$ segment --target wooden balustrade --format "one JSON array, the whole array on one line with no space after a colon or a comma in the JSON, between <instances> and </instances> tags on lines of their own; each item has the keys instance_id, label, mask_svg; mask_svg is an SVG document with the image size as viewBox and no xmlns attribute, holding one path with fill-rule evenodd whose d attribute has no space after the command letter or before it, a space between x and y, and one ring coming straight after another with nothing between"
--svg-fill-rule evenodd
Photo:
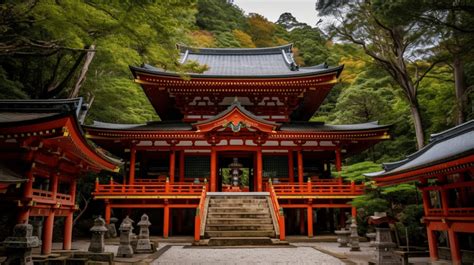
<instances>
[{"instance_id":1,"label":"wooden balustrade","mask_svg":"<svg viewBox=\"0 0 474 265\"><path fill-rule=\"evenodd\" d=\"M474 214L474 208L468 208L464 207L466 208L449 208L448 211L449 216L473 216ZM443 208L432 208L428 210L428 216L433 216L435 217L440 216L445 216Z\"/></svg>"},{"instance_id":2,"label":"wooden balustrade","mask_svg":"<svg viewBox=\"0 0 474 265\"><path fill-rule=\"evenodd\" d=\"M271 201L273 206L274 214L277 219L279 226L279 239L281 240L285 240L285 233L286 235L285 229L285 225L283 209L279 205L277 196L275 191L271 182L269 182L268 189L267 189L270 194Z\"/></svg>"},{"instance_id":3,"label":"wooden balustrade","mask_svg":"<svg viewBox=\"0 0 474 265\"><path fill-rule=\"evenodd\" d=\"M201 224L203 224L205 215L204 213L205 207L206 194L207 194L206 190L206 186L203 186L202 189L200 200L198 207L196 208L195 221L194 241L198 241L200 240L201 232Z\"/></svg>"},{"instance_id":4,"label":"wooden balustrade","mask_svg":"<svg viewBox=\"0 0 474 265\"><path fill-rule=\"evenodd\" d=\"M203 184L184 183L172 184L168 183L170 182L166 182L162 184L97 184L96 186L95 195L129 194L141 195L146 194L148 195L153 194L198 194L202 191Z\"/></svg>"},{"instance_id":5,"label":"wooden balustrade","mask_svg":"<svg viewBox=\"0 0 474 265\"><path fill-rule=\"evenodd\" d=\"M275 191L278 195L287 194L306 194L329 195L359 195L363 194L364 190L364 185L348 184L329 184L322 182L311 182L309 181L305 184L291 184L287 183L283 184L274 184L272 185Z\"/></svg>"},{"instance_id":6,"label":"wooden balustrade","mask_svg":"<svg viewBox=\"0 0 474 265\"><path fill-rule=\"evenodd\" d=\"M165 194L200 194L203 185L209 185L205 181L200 183L188 182L177 182L171 183L167 180L158 183L156 179L136 179L134 184L125 184L117 183L112 180L107 184L101 184L96 180L95 195L133 194L140 195ZM300 194L307 195L361 195L364 191L364 186L353 183L342 183L337 179L317 179L313 180L309 179L307 183L302 184L296 183L281 182L272 184L274 191L278 196L285 195L296 195ZM270 182L267 182L264 188L268 190Z\"/></svg>"},{"instance_id":7,"label":"wooden balustrade","mask_svg":"<svg viewBox=\"0 0 474 265\"><path fill-rule=\"evenodd\" d=\"M74 205L75 202L72 201L72 199L71 195L67 194L60 193L56 193L56 197L54 199L53 196L53 192L39 189L33 189L32 192L32 199L37 202L49 204L54 204L58 202L62 204L63 205Z\"/></svg>"}]
</instances>

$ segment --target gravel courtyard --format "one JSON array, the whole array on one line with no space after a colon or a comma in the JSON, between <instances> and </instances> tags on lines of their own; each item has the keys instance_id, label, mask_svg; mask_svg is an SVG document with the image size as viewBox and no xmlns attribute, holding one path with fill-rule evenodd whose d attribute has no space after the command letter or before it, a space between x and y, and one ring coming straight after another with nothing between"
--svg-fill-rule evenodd
<instances>
[{"instance_id":1,"label":"gravel courtyard","mask_svg":"<svg viewBox=\"0 0 474 265\"><path fill-rule=\"evenodd\" d=\"M345 264L338 259L318 251L312 247L308 247L258 248L227 248L223 249L205 248L188 248L181 246L173 246L151 264L157 265L192 264L270 264L314 264L343 265Z\"/></svg>"}]
</instances>

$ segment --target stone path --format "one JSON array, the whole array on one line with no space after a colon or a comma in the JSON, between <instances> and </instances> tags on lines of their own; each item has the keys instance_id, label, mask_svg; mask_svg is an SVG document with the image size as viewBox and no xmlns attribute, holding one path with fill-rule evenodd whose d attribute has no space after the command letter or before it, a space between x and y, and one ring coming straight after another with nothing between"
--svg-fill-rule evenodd
<instances>
[{"instance_id":1,"label":"stone path","mask_svg":"<svg viewBox=\"0 0 474 265\"><path fill-rule=\"evenodd\" d=\"M292 247L276 248L276 247L262 248L188 248L181 246L173 246L151 264L158 265L191 264L195 265L204 264L256 264L260 265L269 264L278 264L282 265L287 264L299 264L303 265L307 264L336 265L344 265L345 263L336 258L318 251L311 247Z\"/></svg>"}]
</instances>

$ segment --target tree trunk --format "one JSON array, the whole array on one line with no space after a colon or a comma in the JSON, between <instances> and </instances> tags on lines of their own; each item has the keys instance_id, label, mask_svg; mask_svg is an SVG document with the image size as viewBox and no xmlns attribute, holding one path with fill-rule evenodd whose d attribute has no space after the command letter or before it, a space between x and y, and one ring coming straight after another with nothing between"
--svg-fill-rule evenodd
<instances>
[{"instance_id":1,"label":"tree trunk","mask_svg":"<svg viewBox=\"0 0 474 265\"><path fill-rule=\"evenodd\" d=\"M462 59L459 55L455 55L453 64L454 72L455 89L456 99L456 103L457 109L456 122L457 126L465 121L466 105L466 98L465 93L466 89L463 63Z\"/></svg>"},{"instance_id":2,"label":"tree trunk","mask_svg":"<svg viewBox=\"0 0 474 265\"><path fill-rule=\"evenodd\" d=\"M76 82L72 91L69 96L69 98L75 98L79 96L79 92L82 85L86 79L86 75L88 71L90 63L91 63L96 53L94 44L93 44L88 47L89 50L86 55L86 58L77 81Z\"/></svg>"},{"instance_id":3,"label":"tree trunk","mask_svg":"<svg viewBox=\"0 0 474 265\"><path fill-rule=\"evenodd\" d=\"M413 120L416 135L417 145L417 150L421 149L424 145L424 130L422 125L422 121L421 114L419 109L418 102L412 102L414 103L410 103L410 109Z\"/></svg>"}]
</instances>

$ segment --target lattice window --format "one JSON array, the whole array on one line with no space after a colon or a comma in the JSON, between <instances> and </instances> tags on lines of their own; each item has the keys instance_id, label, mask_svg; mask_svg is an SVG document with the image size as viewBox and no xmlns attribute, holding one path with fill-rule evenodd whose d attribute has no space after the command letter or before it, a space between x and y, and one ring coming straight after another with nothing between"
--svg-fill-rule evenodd
<instances>
[{"instance_id":1,"label":"lattice window","mask_svg":"<svg viewBox=\"0 0 474 265\"><path fill-rule=\"evenodd\" d=\"M185 159L185 178L204 178L202 177L208 178L210 174L210 157L208 156L186 156Z\"/></svg>"},{"instance_id":2,"label":"lattice window","mask_svg":"<svg viewBox=\"0 0 474 265\"><path fill-rule=\"evenodd\" d=\"M271 178L277 177L279 178L284 177L288 177L288 156L263 156L263 165L264 177L273 177Z\"/></svg>"}]
</instances>

